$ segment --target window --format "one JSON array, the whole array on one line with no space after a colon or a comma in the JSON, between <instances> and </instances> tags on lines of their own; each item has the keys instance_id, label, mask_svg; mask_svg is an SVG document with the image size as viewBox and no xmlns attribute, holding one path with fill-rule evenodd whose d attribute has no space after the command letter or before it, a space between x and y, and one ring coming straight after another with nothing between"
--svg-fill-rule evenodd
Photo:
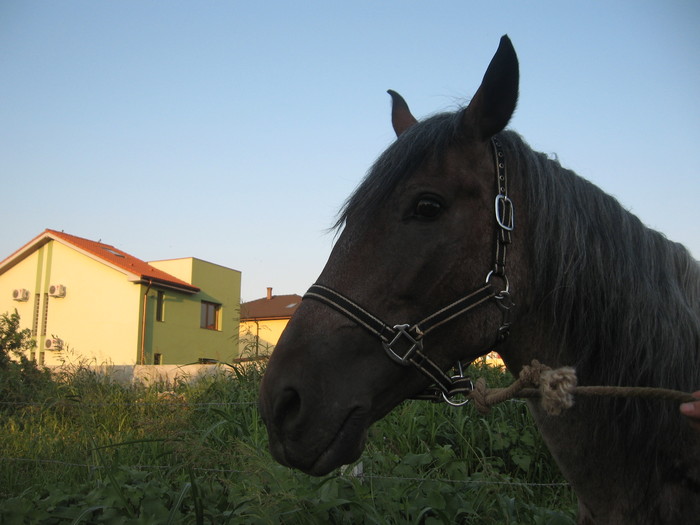
<instances>
[{"instance_id":1,"label":"window","mask_svg":"<svg viewBox=\"0 0 700 525\"><path fill-rule=\"evenodd\" d=\"M156 317L156 321L160 322L164 322L164 306L165 299L163 291L157 291Z\"/></svg>"},{"instance_id":2,"label":"window","mask_svg":"<svg viewBox=\"0 0 700 525\"><path fill-rule=\"evenodd\" d=\"M106 247L101 248L113 255L121 258L125 258L125 255L114 250Z\"/></svg>"},{"instance_id":3,"label":"window","mask_svg":"<svg viewBox=\"0 0 700 525\"><path fill-rule=\"evenodd\" d=\"M160 353L154 353L153 356L153 364L156 365L161 365L162 363L162 354Z\"/></svg>"},{"instance_id":4,"label":"window","mask_svg":"<svg viewBox=\"0 0 700 525\"><path fill-rule=\"evenodd\" d=\"M219 330L219 320L221 308L221 305L205 301L201 301L201 308L200 327L205 329L214 330Z\"/></svg>"}]
</instances>

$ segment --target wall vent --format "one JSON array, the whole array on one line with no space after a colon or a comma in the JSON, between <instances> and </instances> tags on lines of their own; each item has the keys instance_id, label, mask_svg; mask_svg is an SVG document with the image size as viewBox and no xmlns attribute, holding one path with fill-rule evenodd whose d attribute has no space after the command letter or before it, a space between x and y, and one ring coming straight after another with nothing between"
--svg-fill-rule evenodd
<instances>
[{"instance_id":1,"label":"wall vent","mask_svg":"<svg viewBox=\"0 0 700 525\"><path fill-rule=\"evenodd\" d=\"M62 350L63 346L63 342L61 339L54 337L50 338L47 338L45 342L45 348L48 350L53 350L57 351Z\"/></svg>"},{"instance_id":2,"label":"wall vent","mask_svg":"<svg viewBox=\"0 0 700 525\"><path fill-rule=\"evenodd\" d=\"M64 285L56 284L55 285L51 285L49 288L49 295L52 297L60 298L65 297L66 293L66 288Z\"/></svg>"},{"instance_id":3,"label":"wall vent","mask_svg":"<svg viewBox=\"0 0 700 525\"><path fill-rule=\"evenodd\" d=\"M29 290L25 289L15 289L12 293L13 300L18 301L27 301L29 298L30 293Z\"/></svg>"}]
</instances>

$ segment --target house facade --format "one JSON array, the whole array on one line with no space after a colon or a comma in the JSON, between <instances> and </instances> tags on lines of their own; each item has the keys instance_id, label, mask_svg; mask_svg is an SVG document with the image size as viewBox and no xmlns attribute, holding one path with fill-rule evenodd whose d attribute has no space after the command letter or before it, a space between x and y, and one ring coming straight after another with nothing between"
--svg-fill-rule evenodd
<instances>
[{"instance_id":1,"label":"house facade","mask_svg":"<svg viewBox=\"0 0 700 525\"><path fill-rule=\"evenodd\" d=\"M272 288L268 288L266 296L262 298L247 302L241 304L239 355L243 357L257 357L269 355L276 345L284 329L303 298L296 294L276 296L272 294Z\"/></svg>"},{"instance_id":2,"label":"house facade","mask_svg":"<svg viewBox=\"0 0 700 525\"><path fill-rule=\"evenodd\" d=\"M207 359L229 361L238 356L237 338L239 323L241 274L237 271L194 258L145 262L113 246L53 230L47 229L0 263L0 313L18 311L22 328L29 328L37 344L30 357L40 364L57 365L69 359L83 359L95 364L134 365L139 364L185 364Z\"/></svg>"}]
</instances>

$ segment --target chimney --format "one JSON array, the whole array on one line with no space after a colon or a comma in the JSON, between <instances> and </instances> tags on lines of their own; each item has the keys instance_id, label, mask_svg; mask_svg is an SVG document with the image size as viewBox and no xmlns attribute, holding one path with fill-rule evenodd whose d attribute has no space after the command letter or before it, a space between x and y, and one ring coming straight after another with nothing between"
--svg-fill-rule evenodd
<instances>
[{"instance_id":1,"label":"chimney","mask_svg":"<svg viewBox=\"0 0 700 525\"><path fill-rule=\"evenodd\" d=\"M272 298L272 287L267 287L267 300L271 300Z\"/></svg>"}]
</instances>

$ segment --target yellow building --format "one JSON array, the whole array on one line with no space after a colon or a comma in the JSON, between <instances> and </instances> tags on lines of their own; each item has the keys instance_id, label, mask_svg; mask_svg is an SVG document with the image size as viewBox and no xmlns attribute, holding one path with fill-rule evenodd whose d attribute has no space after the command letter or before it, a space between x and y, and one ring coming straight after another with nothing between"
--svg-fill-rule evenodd
<instances>
[{"instance_id":1,"label":"yellow building","mask_svg":"<svg viewBox=\"0 0 700 525\"><path fill-rule=\"evenodd\" d=\"M289 320L300 304L302 297L294 294L277 296L272 294L272 288L268 288L266 297L241 304L240 333L240 356L245 357L256 357L269 355L273 350Z\"/></svg>"},{"instance_id":2,"label":"yellow building","mask_svg":"<svg viewBox=\"0 0 700 525\"><path fill-rule=\"evenodd\" d=\"M19 311L22 329L29 328L38 345L31 357L41 364L51 365L60 364L69 357L85 359L94 364L132 365L139 364L185 364L207 359L230 361L238 355L237 337L239 326L241 273L237 271L194 258L145 262L113 246L47 229L0 263L0 313Z\"/></svg>"}]
</instances>

